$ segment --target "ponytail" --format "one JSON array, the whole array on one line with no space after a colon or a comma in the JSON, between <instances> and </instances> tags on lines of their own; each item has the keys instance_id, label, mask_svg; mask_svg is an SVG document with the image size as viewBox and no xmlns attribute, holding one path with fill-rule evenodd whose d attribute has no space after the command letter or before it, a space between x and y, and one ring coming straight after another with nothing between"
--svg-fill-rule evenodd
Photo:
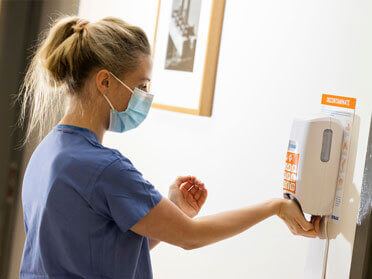
<instances>
[{"instance_id":1,"label":"ponytail","mask_svg":"<svg viewBox=\"0 0 372 279\"><path fill-rule=\"evenodd\" d=\"M142 29L130 25L118 18L108 17L94 23L89 23L74 16L63 16L55 21L47 33L41 39L28 68L20 92L14 100L21 103L21 110L18 123L21 127L27 120L27 127L23 145L28 141L36 129L39 140L59 121L65 112L67 96L82 98L81 90L87 77L94 68L103 68L112 72L116 75L122 75L135 70L140 55L147 55L151 54L148 40Z\"/></svg>"}]
</instances>

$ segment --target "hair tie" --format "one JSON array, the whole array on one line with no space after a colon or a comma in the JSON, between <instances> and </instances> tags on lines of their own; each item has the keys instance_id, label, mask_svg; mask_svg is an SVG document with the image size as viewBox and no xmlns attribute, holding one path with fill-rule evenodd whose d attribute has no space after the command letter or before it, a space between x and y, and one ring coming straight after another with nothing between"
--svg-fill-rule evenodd
<instances>
[{"instance_id":1,"label":"hair tie","mask_svg":"<svg viewBox=\"0 0 372 279\"><path fill-rule=\"evenodd\" d=\"M91 23L87 20L83 19L78 19L76 23L73 27L73 31L76 32L82 33L85 28L84 28L87 24Z\"/></svg>"},{"instance_id":2,"label":"hair tie","mask_svg":"<svg viewBox=\"0 0 372 279\"><path fill-rule=\"evenodd\" d=\"M78 19L77 23L76 24L77 27L82 27L90 23L88 20L84 19Z\"/></svg>"}]
</instances>

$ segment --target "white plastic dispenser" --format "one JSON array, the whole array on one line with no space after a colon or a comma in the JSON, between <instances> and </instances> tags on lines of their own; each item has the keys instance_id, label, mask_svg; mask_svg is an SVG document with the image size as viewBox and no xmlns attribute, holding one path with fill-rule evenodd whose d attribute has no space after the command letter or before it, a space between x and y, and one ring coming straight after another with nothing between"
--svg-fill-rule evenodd
<instances>
[{"instance_id":1,"label":"white plastic dispenser","mask_svg":"<svg viewBox=\"0 0 372 279\"><path fill-rule=\"evenodd\" d=\"M339 120L329 116L306 119L297 119L293 121L286 159L283 188L283 192L284 197L294 199L299 205L303 212L313 215L323 216L332 214L339 170L340 161L343 137L343 126Z\"/></svg>"}]
</instances>

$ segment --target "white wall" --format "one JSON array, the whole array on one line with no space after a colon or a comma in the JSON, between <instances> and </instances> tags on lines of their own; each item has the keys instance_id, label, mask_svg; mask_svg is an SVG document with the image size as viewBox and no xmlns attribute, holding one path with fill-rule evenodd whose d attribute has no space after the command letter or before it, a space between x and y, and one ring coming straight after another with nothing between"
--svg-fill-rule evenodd
<instances>
[{"instance_id":1,"label":"white wall","mask_svg":"<svg viewBox=\"0 0 372 279\"><path fill-rule=\"evenodd\" d=\"M268 198L281 196L283 165L292 118L319 112L321 93L357 97L357 116L349 158L349 170L345 187L344 205L340 224L331 230L340 232L336 239L331 241L328 262L328 278L348 278L367 140L372 102L372 53L372 1L332 0L297 1L293 0L235 1L227 0L221 45L213 112L211 119L153 109L148 118L139 128L122 135L109 133L105 136L104 143L118 149L133 161L136 167L166 195L168 186L177 175L193 174L205 182L209 190L209 198L201 214L210 214L259 202ZM312 259L309 250L322 245L304 238L292 236L286 226L277 218L273 217L237 237L195 251L187 251L165 244L158 247L152 252L153 269L156 278L304 278L306 265L310 266L317 275L321 268L320 259ZM104 3L83 1L80 7L80 14L89 17L92 11L97 18L108 14L119 16L131 23L143 27L152 39L157 1L143 0L123 2L113 1ZM174 84L170 80L168 88L175 91L183 84Z\"/></svg>"},{"instance_id":2,"label":"white wall","mask_svg":"<svg viewBox=\"0 0 372 279\"><path fill-rule=\"evenodd\" d=\"M166 196L168 187L177 175L193 174L204 181L209 190L209 198L201 214L210 214L259 202L269 198L281 196L283 165L291 123L295 117L319 112L321 93L327 93L357 97L357 113L361 120L352 138L349 169L346 185L342 220L339 226L332 229L342 231L335 240L331 240L328 263L328 278L348 278L362 175L364 163L372 102L372 53L372 2L365 0L319 0L307 1L285 0L237 1L227 0L212 117L206 118L153 109L144 123L138 128L122 135L110 133L105 136L104 143L121 151ZM152 259L155 278L294 278L304 278L305 265L309 263L310 239L292 236L286 226L277 218L273 217L234 238L198 250L186 251L163 243L152 251ZM118 16L131 23L143 27L152 39L156 13L157 0L117 1L92 1L82 0L79 14L90 19L99 18L107 15ZM170 80L169 89L176 91L181 84L174 84ZM313 267L315 272L321 269L321 265Z\"/></svg>"}]
</instances>

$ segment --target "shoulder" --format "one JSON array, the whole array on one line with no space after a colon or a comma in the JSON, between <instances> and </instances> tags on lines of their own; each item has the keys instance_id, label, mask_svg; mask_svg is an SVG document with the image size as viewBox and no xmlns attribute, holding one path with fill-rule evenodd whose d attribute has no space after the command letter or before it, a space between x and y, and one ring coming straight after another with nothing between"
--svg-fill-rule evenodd
<instances>
[{"instance_id":1,"label":"shoulder","mask_svg":"<svg viewBox=\"0 0 372 279\"><path fill-rule=\"evenodd\" d=\"M105 166L100 173L96 180L97 186L104 185L108 183L114 185L120 183L122 184L126 182L136 181L141 182L147 182L143 177L141 172L137 169L129 159L123 155L118 151L113 150L114 153L110 155L112 159Z\"/></svg>"},{"instance_id":2,"label":"shoulder","mask_svg":"<svg viewBox=\"0 0 372 279\"><path fill-rule=\"evenodd\" d=\"M93 184L93 192L106 195L120 195L124 194L129 196L133 194L136 195L141 195L150 192L154 191L154 185L143 177L143 175L133 164L130 160L119 152L116 156L115 160L111 161L100 173Z\"/></svg>"},{"instance_id":3,"label":"shoulder","mask_svg":"<svg viewBox=\"0 0 372 279\"><path fill-rule=\"evenodd\" d=\"M94 184L92 193L90 197L90 203L95 210L104 216L109 218L113 218L122 230L126 231L132 226L160 201L162 197L161 193L157 190L151 182L143 178L142 173L135 168L129 159L120 154L117 158L105 167L97 178Z\"/></svg>"},{"instance_id":4,"label":"shoulder","mask_svg":"<svg viewBox=\"0 0 372 279\"><path fill-rule=\"evenodd\" d=\"M97 145L95 146L90 146L90 148L80 150L80 154L79 157L85 162L86 166L95 166L96 170L98 176L109 172L114 173L121 169L130 169L134 168L132 162L119 151L119 150L103 146L104 145Z\"/></svg>"},{"instance_id":5,"label":"shoulder","mask_svg":"<svg viewBox=\"0 0 372 279\"><path fill-rule=\"evenodd\" d=\"M102 145L101 145L97 147L100 159L105 161L105 167L102 172L102 174L109 174L115 172L117 172L123 170L129 170L136 169L131 161L131 160L124 155L118 150L113 148L106 147Z\"/></svg>"},{"instance_id":6,"label":"shoulder","mask_svg":"<svg viewBox=\"0 0 372 279\"><path fill-rule=\"evenodd\" d=\"M58 156L58 162L62 162L65 167L64 169L67 173L84 174L83 176L86 177L86 183L88 184L87 193L89 197L96 184L102 185L105 184L114 184L116 181L124 179L122 177L125 171L133 171L135 169L131 161L119 151L116 149L106 147L100 144L95 145L91 145L82 145L77 149L68 148L67 152L61 152Z\"/></svg>"}]
</instances>

